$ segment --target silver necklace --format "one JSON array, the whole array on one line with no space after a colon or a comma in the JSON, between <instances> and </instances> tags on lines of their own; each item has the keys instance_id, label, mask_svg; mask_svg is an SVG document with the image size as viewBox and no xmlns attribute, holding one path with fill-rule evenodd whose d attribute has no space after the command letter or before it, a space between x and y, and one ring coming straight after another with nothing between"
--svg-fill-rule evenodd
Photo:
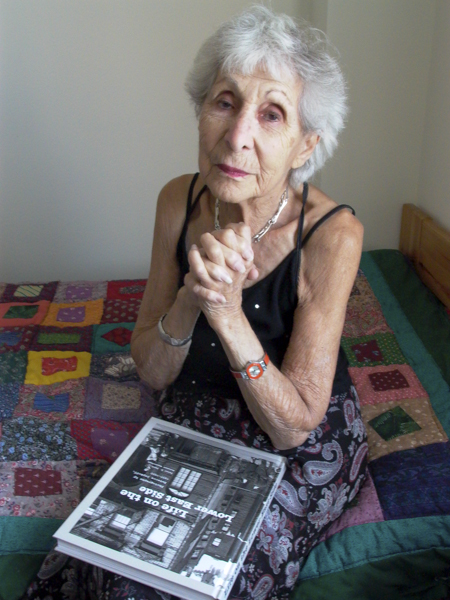
<instances>
[{"instance_id":1,"label":"silver necklace","mask_svg":"<svg viewBox=\"0 0 450 600\"><path fill-rule=\"evenodd\" d=\"M254 243L258 243L261 239L270 229L277 221L282 211L286 205L288 201L288 188L286 188L281 197L278 208L274 215L272 216L258 233L253 236L252 241ZM219 221L219 205L220 201L219 198L216 198L215 205L215 230L219 230L221 229Z\"/></svg>"}]
</instances>

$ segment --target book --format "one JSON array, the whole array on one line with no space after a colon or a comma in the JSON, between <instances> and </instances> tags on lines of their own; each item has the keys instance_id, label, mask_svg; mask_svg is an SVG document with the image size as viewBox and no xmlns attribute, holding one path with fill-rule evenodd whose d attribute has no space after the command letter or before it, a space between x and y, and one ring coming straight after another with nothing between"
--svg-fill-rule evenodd
<instances>
[{"instance_id":1,"label":"book","mask_svg":"<svg viewBox=\"0 0 450 600\"><path fill-rule=\"evenodd\" d=\"M152 418L137 435L55 534L59 551L182 598L200 600L214 599L225 600L238 574L286 468L286 458L191 431L184 427Z\"/></svg>"}]
</instances>

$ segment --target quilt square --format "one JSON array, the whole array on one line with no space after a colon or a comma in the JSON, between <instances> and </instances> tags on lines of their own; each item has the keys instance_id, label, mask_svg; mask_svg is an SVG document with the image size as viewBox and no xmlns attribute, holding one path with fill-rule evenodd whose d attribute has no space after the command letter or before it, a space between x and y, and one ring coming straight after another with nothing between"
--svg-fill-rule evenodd
<instances>
[{"instance_id":1,"label":"quilt square","mask_svg":"<svg viewBox=\"0 0 450 600\"><path fill-rule=\"evenodd\" d=\"M450 471L448 467L450 463L450 448L448 442L428 445L406 450L384 456L370 463L369 467L376 487L381 507L386 520L401 519L439 515L446 515L450 513Z\"/></svg>"},{"instance_id":2,"label":"quilt square","mask_svg":"<svg viewBox=\"0 0 450 600\"><path fill-rule=\"evenodd\" d=\"M9 328L14 327L26 327L32 325L39 325L43 320L50 306L50 302L45 301L35 303L11 302L0 304L0 327L5 327Z\"/></svg>"},{"instance_id":3,"label":"quilt square","mask_svg":"<svg viewBox=\"0 0 450 600\"><path fill-rule=\"evenodd\" d=\"M7 418L13 417L14 410L19 401L19 397L20 383L0 383L0 422Z\"/></svg>"},{"instance_id":4,"label":"quilt square","mask_svg":"<svg viewBox=\"0 0 450 600\"><path fill-rule=\"evenodd\" d=\"M0 354L0 382L5 384L16 383L22 384L24 381L27 365L27 352L23 351L13 352Z\"/></svg>"},{"instance_id":5,"label":"quilt square","mask_svg":"<svg viewBox=\"0 0 450 600\"><path fill-rule=\"evenodd\" d=\"M104 306L104 310L101 323L111 323L136 322L141 302L141 298L132 298L128 300L106 300Z\"/></svg>"},{"instance_id":6,"label":"quilt square","mask_svg":"<svg viewBox=\"0 0 450 600\"><path fill-rule=\"evenodd\" d=\"M17 467L15 473L15 479L14 494L17 496L27 496L31 497L51 495L62 495L61 472L51 469L46 470L27 467Z\"/></svg>"},{"instance_id":7,"label":"quilt square","mask_svg":"<svg viewBox=\"0 0 450 600\"><path fill-rule=\"evenodd\" d=\"M136 382L118 383L101 380L90 377L87 384L86 396L85 415L85 419L101 419L109 421L132 422L138 423L147 421L154 413L153 391L148 385L143 382Z\"/></svg>"},{"instance_id":8,"label":"quilt square","mask_svg":"<svg viewBox=\"0 0 450 600\"><path fill-rule=\"evenodd\" d=\"M108 354L93 354L91 362L90 373L91 376L98 379L109 380L120 382L131 381L139 381L136 365L133 359L129 353L110 353Z\"/></svg>"},{"instance_id":9,"label":"quilt square","mask_svg":"<svg viewBox=\"0 0 450 600\"><path fill-rule=\"evenodd\" d=\"M28 363L25 380L25 384L42 385L47 385L72 379L87 377L89 373L91 354L86 352L43 351L41 352L29 351L28 356Z\"/></svg>"},{"instance_id":10,"label":"quilt square","mask_svg":"<svg viewBox=\"0 0 450 600\"><path fill-rule=\"evenodd\" d=\"M90 352L92 342L93 330L93 326L81 327L69 327L65 328L55 327L45 327L41 326L36 332L29 349L35 351L55 350L81 352Z\"/></svg>"},{"instance_id":11,"label":"quilt square","mask_svg":"<svg viewBox=\"0 0 450 600\"><path fill-rule=\"evenodd\" d=\"M4 422L2 428L2 437L0 441L0 461L9 462L13 461L46 460L62 461L75 460L77 456L76 442L70 434L70 427L68 423L56 422L48 423L38 419L20 417L10 419Z\"/></svg>"},{"instance_id":12,"label":"quilt square","mask_svg":"<svg viewBox=\"0 0 450 600\"><path fill-rule=\"evenodd\" d=\"M341 344L349 362L350 367L360 367L396 364L406 364L407 362L402 352L394 335L389 333L382 333L369 336L363 336L355 338L349 337L345 337L341 338Z\"/></svg>"},{"instance_id":13,"label":"quilt square","mask_svg":"<svg viewBox=\"0 0 450 600\"><path fill-rule=\"evenodd\" d=\"M83 417L84 409L87 377L80 379L72 379L48 385L23 385L20 390L19 395L19 400L14 412L14 417L35 417L49 421L69 421L73 419L80 419Z\"/></svg>"},{"instance_id":14,"label":"quilt square","mask_svg":"<svg viewBox=\"0 0 450 600\"><path fill-rule=\"evenodd\" d=\"M448 441L447 437L433 410L428 398L414 398L374 405L361 405L362 416L367 430L369 449L368 460L372 461L393 452Z\"/></svg>"},{"instance_id":15,"label":"quilt square","mask_svg":"<svg viewBox=\"0 0 450 600\"><path fill-rule=\"evenodd\" d=\"M142 428L143 424L137 423L122 423L97 419L91 420L75 420L71 422L71 433L77 444L78 457L83 460L92 459L103 459L112 463L138 432Z\"/></svg>"},{"instance_id":16,"label":"quilt square","mask_svg":"<svg viewBox=\"0 0 450 600\"><path fill-rule=\"evenodd\" d=\"M132 332L135 326L135 323L120 323L118 324L103 324L94 327L94 332L92 350L92 354L101 354L119 352L130 354L130 344Z\"/></svg>"},{"instance_id":17,"label":"quilt square","mask_svg":"<svg viewBox=\"0 0 450 600\"><path fill-rule=\"evenodd\" d=\"M92 301L102 299L106 299L107 291L107 282L85 281L76 281L72 282L63 282L59 283L53 302L58 303L67 303Z\"/></svg>"},{"instance_id":18,"label":"quilt square","mask_svg":"<svg viewBox=\"0 0 450 600\"><path fill-rule=\"evenodd\" d=\"M77 469L75 461L71 462L65 461L56 462L52 461L20 461L12 463L0 463L0 516L19 516L64 519L72 512L79 502L80 496L80 486L77 477Z\"/></svg>"},{"instance_id":19,"label":"quilt square","mask_svg":"<svg viewBox=\"0 0 450 600\"><path fill-rule=\"evenodd\" d=\"M330 527L320 540L322 541L347 528L352 526L384 521L384 517L372 477L369 472L367 477L360 491L340 517L332 523Z\"/></svg>"},{"instance_id":20,"label":"quilt square","mask_svg":"<svg viewBox=\"0 0 450 600\"><path fill-rule=\"evenodd\" d=\"M81 303L62 304L52 303L49 308L48 313L42 324L43 326L66 327L77 327L93 325L100 323L103 311L103 300L102 299Z\"/></svg>"},{"instance_id":21,"label":"quilt square","mask_svg":"<svg viewBox=\"0 0 450 600\"><path fill-rule=\"evenodd\" d=\"M413 433L421 430L421 428L408 413L405 412L401 406L395 406L367 422L377 433L381 437L386 441L391 441L401 436Z\"/></svg>"},{"instance_id":22,"label":"quilt square","mask_svg":"<svg viewBox=\"0 0 450 600\"><path fill-rule=\"evenodd\" d=\"M428 395L413 370L409 365L391 365L387 366L381 365L376 367L349 368L349 372L358 394L361 404L377 404L402 399L424 397Z\"/></svg>"},{"instance_id":23,"label":"quilt square","mask_svg":"<svg viewBox=\"0 0 450 600\"><path fill-rule=\"evenodd\" d=\"M147 281L148 280L142 279L136 280L117 280L108 282L107 297L108 300L129 300L133 298L142 298Z\"/></svg>"},{"instance_id":24,"label":"quilt square","mask_svg":"<svg viewBox=\"0 0 450 600\"><path fill-rule=\"evenodd\" d=\"M0 354L10 352L26 351L30 349L32 340L37 330L37 326L21 327L0 327Z\"/></svg>"},{"instance_id":25,"label":"quilt square","mask_svg":"<svg viewBox=\"0 0 450 600\"><path fill-rule=\"evenodd\" d=\"M58 283L59 282L51 282L49 283L32 283L10 284L6 285L2 299L2 302L8 302L12 303L16 302L27 303L27 302L34 303L42 301L52 302Z\"/></svg>"}]
</instances>

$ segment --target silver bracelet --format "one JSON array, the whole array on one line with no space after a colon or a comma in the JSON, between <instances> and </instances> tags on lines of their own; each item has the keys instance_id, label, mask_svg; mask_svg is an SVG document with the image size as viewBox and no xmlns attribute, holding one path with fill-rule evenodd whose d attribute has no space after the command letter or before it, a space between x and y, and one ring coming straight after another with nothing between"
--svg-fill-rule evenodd
<instances>
[{"instance_id":1,"label":"silver bracelet","mask_svg":"<svg viewBox=\"0 0 450 600\"><path fill-rule=\"evenodd\" d=\"M192 332L188 337L184 339L177 339L172 337L164 331L162 323L167 315L167 312L158 320L158 332L162 340L166 343L172 346L179 346L177 347L183 346L190 342L192 338Z\"/></svg>"}]
</instances>

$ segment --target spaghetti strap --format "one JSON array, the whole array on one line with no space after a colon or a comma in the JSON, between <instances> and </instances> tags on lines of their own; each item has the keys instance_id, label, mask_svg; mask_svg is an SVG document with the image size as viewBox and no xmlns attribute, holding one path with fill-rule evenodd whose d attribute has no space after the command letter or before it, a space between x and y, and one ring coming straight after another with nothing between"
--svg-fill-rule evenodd
<instances>
[{"instance_id":1,"label":"spaghetti strap","mask_svg":"<svg viewBox=\"0 0 450 600\"><path fill-rule=\"evenodd\" d=\"M349 209L354 216L355 214L354 210L350 205L342 204L335 207L316 222L307 234L301 244L302 249L316 230L326 221L332 216L343 209Z\"/></svg>"},{"instance_id":2,"label":"spaghetti strap","mask_svg":"<svg viewBox=\"0 0 450 600\"><path fill-rule=\"evenodd\" d=\"M296 247L295 256L295 260L293 263L293 269L294 267L293 276L296 283L296 290L298 286L298 278L300 269L301 261L302 236L303 234L304 220L305 206L308 198L309 186L307 182L303 183L302 203L302 207L299 219Z\"/></svg>"},{"instance_id":3,"label":"spaghetti strap","mask_svg":"<svg viewBox=\"0 0 450 600\"><path fill-rule=\"evenodd\" d=\"M178 264L183 266L183 269L186 269L186 272L189 271L189 267L186 250L186 234L191 215L204 192L206 191L207 187L206 185L203 186L193 201L193 194L194 188L199 176L198 171L193 177L189 189L186 208L186 215L182 230L177 244L176 253ZM182 272L180 275L180 283L182 286L183 277Z\"/></svg>"}]
</instances>

